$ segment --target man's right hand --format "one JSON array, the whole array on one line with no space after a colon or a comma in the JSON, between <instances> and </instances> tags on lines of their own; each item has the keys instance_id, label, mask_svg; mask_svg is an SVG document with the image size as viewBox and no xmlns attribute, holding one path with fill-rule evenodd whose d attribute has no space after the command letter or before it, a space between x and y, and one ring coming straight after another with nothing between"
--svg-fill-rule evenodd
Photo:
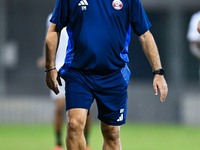
<instances>
[{"instance_id":1,"label":"man's right hand","mask_svg":"<svg viewBox=\"0 0 200 150\"><path fill-rule=\"evenodd\" d=\"M60 86L62 86L61 80L60 79L60 75L59 77L58 73L56 69L54 70L52 70L46 73L46 83L48 87L52 90L53 90L56 95L59 93L58 86L59 83ZM58 84L56 83L58 82Z\"/></svg>"}]
</instances>

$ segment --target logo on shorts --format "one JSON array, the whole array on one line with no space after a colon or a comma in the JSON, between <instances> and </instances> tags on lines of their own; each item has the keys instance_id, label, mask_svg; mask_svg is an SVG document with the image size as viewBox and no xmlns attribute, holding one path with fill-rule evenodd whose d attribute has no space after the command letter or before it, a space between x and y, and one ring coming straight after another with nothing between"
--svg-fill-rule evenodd
<instances>
[{"instance_id":1,"label":"logo on shorts","mask_svg":"<svg viewBox=\"0 0 200 150\"><path fill-rule=\"evenodd\" d=\"M123 120L123 118L124 108L122 109L120 109L121 116L117 119L117 122L119 122Z\"/></svg>"},{"instance_id":2,"label":"logo on shorts","mask_svg":"<svg viewBox=\"0 0 200 150\"><path fill-rule=\"evenodd\" d=\"M123 7L123 3L119 0L114 0L112 3L113 8L117 10L119 10Z\"/></svg>"},{"instance_id":3,"label":"logo on shorts","mask_svg":"<svg viewBox=\"0 0 200 150\"><path fill-rule=\"evenodd\" d=\"M79 6L81 7L82 11L85 10L87 10L87 6L89 5L87 1L88 0L81 0L78 5Z\"/></svg>"}]
</instances>

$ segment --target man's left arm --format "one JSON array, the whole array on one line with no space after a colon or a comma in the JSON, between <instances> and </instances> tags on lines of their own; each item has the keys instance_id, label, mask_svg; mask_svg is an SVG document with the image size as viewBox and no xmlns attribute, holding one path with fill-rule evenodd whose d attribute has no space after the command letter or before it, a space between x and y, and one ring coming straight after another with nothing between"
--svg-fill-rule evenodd
<instances>
[{"instance_id":1,"label":"man's left arm","mask_svg":"<svg viewBox=\"0 0 200 150\"><path fill-rule=\"evenodd\" d=\"M144 35L139 36L139 39L145 54L151 65L153 70L157 70L162 69L159 53L154 39L153 36L149 30L148 31L143 34ZM159 90L161 95L160 97L160 101L163 102L164 102L167 96L168 91L168 87L164 77L163 75L155 74L154 77L153 86L155 91L155 95L158 95L158 88Z\"/></svg>"}]
</instances>

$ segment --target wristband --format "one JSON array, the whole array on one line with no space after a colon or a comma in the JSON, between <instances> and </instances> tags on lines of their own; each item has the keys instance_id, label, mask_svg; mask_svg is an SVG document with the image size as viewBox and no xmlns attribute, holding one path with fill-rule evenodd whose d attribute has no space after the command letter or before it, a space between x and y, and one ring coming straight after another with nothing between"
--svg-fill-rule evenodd
<instances>
[{"instance_id":1,"label":"wristband","mask_svg":"<svg viewBox=\"0 0 200 150\"><path fill-rule=\"evenodd\" d=\"M156 70L152 71L153 75L157 74L162 75L164 75L164 69L158 69L160 70Z\"/></svg>"},{"instance_id":2,"label":"wristband","mask_svg":"<svg viewBox=\"0 0 200 150\"><path fill-rule=\"evenodd\" d=\"M50 69L45 69L45 72L49 72L56 69L57 68L54 68Z\"/></svg>"}]
</instances>

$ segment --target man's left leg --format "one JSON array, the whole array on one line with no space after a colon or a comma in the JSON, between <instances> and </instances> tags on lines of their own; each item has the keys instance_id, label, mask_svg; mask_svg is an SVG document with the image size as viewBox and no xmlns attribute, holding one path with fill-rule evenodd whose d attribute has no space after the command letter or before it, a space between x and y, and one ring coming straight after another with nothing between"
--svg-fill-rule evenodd
<instances>
[{"instance_id":1,"label":"man's left leg","mask_svg":"<svg viewBox=\"0 0 200 150\"><path fill-rule=\"evenodd\" d=\"M121 149L120 134L120 126L114 126L106 124L102 122L101 123L101 130L103 135L104 141L103 146L103 150L121 150L122 148Z\"/></svg>"},{"instance_id":2,"label":"man's left leg","mask_svg":"<svg viewBox=\"0 0 200 150\"><path fill-rule=\"evenodd\" d=\"M101 128L104 140L103 149L104 150L121 150L120 133L120 125L124 124L126 119L127 101L127 89L130 77L130 72L127 66L126 66L120 70L106 76L101 76L101 80L97 79L95 83L97 85L94 93L98 108L98 118L102 121L101 124Z\"/></svg>"}]
</instances>

